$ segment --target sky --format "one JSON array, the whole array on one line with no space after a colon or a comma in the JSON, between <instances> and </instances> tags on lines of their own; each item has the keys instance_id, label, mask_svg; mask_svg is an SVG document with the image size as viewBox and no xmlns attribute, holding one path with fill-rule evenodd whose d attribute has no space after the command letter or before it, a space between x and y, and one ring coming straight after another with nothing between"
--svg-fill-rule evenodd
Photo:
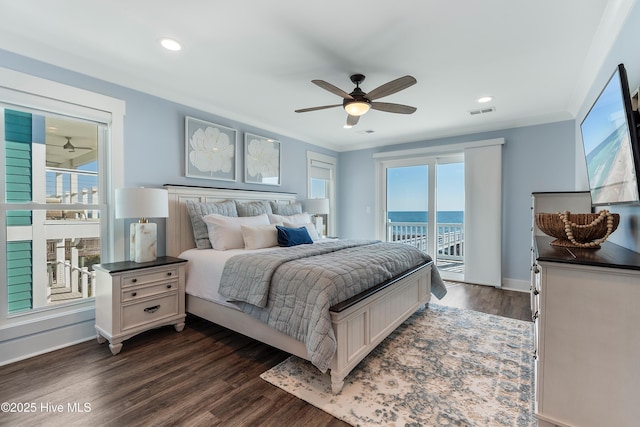
<instances>
[{"instance_id":1,"label":"sky","mask_svg":"<svg viewBox=\"0 0 640 427\"><path fill-rule=\"evenodd\" d=\"M426 211L428 203L428 166L417 166L394 168L388 168L387 193L388 211ZM437 211L464 211L464 163L452 163L437 166Z\"/></svg>"},{"instance_id":2,"label":"sky","mask_svg":"<svg viewBox=\"0 0 640 427\"><path fill-rule=\"evenodd\" d=\"M581 124L581 131L586 156L598 146L621 125L625 123L626 118L623 100L621 93L621 83L618 71L616 71L588 114Z\"/></svg>"}]
</instances>

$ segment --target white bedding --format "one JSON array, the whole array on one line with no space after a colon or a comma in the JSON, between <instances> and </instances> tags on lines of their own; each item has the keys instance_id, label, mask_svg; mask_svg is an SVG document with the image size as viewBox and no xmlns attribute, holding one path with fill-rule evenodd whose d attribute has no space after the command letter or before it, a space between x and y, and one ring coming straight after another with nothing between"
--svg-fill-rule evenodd
<instances>
[{"instance_id":1,"label":"white bedding","mask_svg":"<svg viewBox=\"0 0 640 427\"><path fill-rule=\"evenodd\" d=\"M186 293L210 301L222 304L230 307L237 308L235 304L227 302L225 298L218 293L220 281L225 262L230 258L240 254L255 253L276 250L280 247L271 247L273 248L253 249L232 249L224 251L209 249L190 249L181 253L179 257L189 261L186 266ZM321 241L314 244L321 244Z\"/></svg>"},{"instance_id":2,"label":"white bedding","mask_svg":"<svg viewBox=\"0 0 640 427\"><path fill-rule=\"evenodd\" d=\"M227 302L225 298L218 293L220 281L225 262L234 255L256 252L270 251L278 247L273 248L259 249L254 250L234 249L223 251L211 249L189 249L178 256L189 261L186 266L186 293L210 301L222 304L230 307L237 308L235 304Z\"/></svg>"}]
</instances>

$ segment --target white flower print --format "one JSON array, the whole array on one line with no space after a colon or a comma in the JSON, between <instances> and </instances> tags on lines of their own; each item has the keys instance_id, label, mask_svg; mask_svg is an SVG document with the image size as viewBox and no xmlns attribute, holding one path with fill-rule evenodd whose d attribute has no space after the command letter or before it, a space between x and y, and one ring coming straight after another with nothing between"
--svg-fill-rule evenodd
<instances>
[{"instance_id":1,"label":"white flower print","mask_svg":"<svg viewBox=\"0 0 640 427\"><path fill-rule=\"evenodd\" d=\"M212 176L214 172L218 172L229 173L232 168L233 159L235 154L235 145L230 142L228 135L213 127L206 127L206 129L198 128L193 134L189 142L192 150L189 154L189 160L200 172L210 172Z\"/></svg>"},{"instance_id":2,"label":"white flower print","mask_svg":"<svg viewBox=\"0 0 640 427\"><path fill-rule=\"evenodd\" d=\"M269 178L278 177L279 173L279 152L274 143L263 139L251 139L248 145L247 150L246 166L248 174L252 177L258 177L258 181L265 178Z\"/></svg>"}]
</instances>

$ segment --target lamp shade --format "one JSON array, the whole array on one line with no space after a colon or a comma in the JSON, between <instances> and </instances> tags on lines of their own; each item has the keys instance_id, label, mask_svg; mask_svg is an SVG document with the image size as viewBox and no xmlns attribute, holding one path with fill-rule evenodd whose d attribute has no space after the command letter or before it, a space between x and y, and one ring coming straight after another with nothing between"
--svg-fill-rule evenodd
<instances>
[{"instance_id":1,"label":"lamp shade","mask_svg":"<svg viewBox=\"0 0 640 427\"><path fill-rule=\"evenodd\" d=\"M115 214L116 218L161 218L168 217L168 193L166 189L144 188L121 188L115 190Z\"/></svg>"},{"instance_id":2,"label":"lamp shade","mask_svg":"<svg viewBox=\"0 0 640 427\"><path fill-rule=\"evenodd\" d=\"M363 115L368 112L370 108L369 104L363 101L354 101L347 103L344 107L345 111L349 114L353 116L359 116Z\"/></svg>"},{"instance_id":3,"label":"lamp shade","mask_svg":"<svg viewBox=\"0 0 640 427\"><path fill-rule=\"evenodd\" d=\"M316 198L314 199L307 199L305 202L305 210L310 213L318 215L325 214L329 214L330 210L329 199Z\"/></svg>"}]
</instances>

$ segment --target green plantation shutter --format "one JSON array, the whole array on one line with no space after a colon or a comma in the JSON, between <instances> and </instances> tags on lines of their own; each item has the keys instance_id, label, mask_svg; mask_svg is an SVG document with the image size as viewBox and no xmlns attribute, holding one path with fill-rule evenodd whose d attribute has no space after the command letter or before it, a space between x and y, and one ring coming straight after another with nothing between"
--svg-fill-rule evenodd
<instances>
[{"instance_id":1,"label":"green plantation shutter","mask_svg":"<svg viewBox=\"0 0 640 427\"><path fill-rule=\"evenodd\" d=\"M6 202L30 202L32 198L32 114L11 110L5 110L5 130L6 198ZM7 216L7 226L31 225L31 211L8 211Z\"/></svg>"},{"instance_id":2,"label":"green plantation shutter","mask_svg":"<svg viewBox=\"0 0 640 427\"><path fill-rule=\"evenodd\" d=\"M21 241L17 242L7 242L7 272L8 294L8 312L11 313L32 308L32 243L29 241Z\"/></svg>"},{"instance_id":3,"label":"green plantation shutter","mask_svg":"<svg viewBox=\"0 0 640 427\"><path fill-rule=\"evenodd\" d=\"M6 190L5 199L9 203L31 202L32 196L32 114L11 110L5 110L5 161L6 169L5 184ZM28 241L20 241L18 242L7 242L7 271L8 297L8 313L31 309L33 305L32 300L32 243ZM31 211L17 210L7 212L7 226L28 226L32 224Z\"/></svg>"}]
</instances>

